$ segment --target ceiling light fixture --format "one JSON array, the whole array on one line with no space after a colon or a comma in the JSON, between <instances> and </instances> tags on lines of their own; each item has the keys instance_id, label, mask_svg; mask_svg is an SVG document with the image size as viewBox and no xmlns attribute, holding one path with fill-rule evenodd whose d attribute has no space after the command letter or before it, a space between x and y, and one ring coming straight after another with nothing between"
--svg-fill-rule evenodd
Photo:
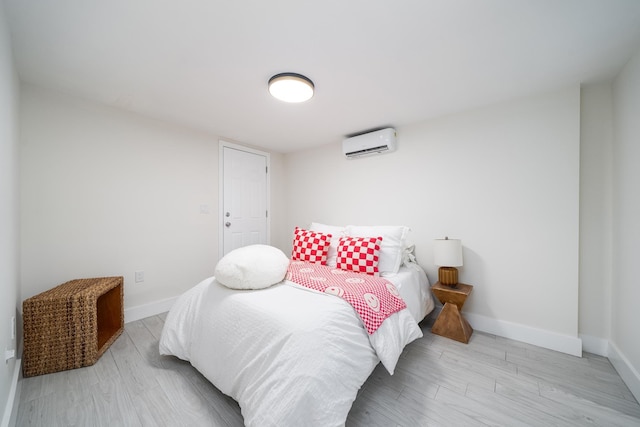
<instances>
[{"instance_id":1,"label":"ceiling light fixture","mask_svg":"<svg viewBox=\"0 0 640 427\"><path fill-rule=\"evenodd\" d=\"M302 75L294 73L281 73L271 77L268 84L271 95L284 102L297 103L306 101L313 97L314 91L314 84L310 79Z\"/></svg>"}]
</instances>

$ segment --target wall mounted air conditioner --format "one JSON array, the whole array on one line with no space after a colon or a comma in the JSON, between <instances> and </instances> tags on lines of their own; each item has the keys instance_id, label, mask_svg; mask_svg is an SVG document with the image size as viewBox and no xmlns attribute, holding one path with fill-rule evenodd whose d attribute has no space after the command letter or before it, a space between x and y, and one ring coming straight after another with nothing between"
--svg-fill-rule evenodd
<instances>
[{"instance_id":1,"label":"wall mounted air conditioner","mask_svg":"<svg viewBox=\"0 0 640 427\"><path fill-rule=\"evenodd\" d=\"M392 127L383 129L347 138L343 140L343 153L348 158L353 158L382 153L391 152L396 149L396 131Z\"/></svg>"}]
</instances>

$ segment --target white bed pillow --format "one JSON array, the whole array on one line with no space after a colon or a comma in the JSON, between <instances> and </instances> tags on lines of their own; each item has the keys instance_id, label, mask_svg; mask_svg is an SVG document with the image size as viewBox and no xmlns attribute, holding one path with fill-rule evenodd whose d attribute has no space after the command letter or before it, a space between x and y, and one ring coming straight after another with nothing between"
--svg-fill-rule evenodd
<instances>
[{"instance_id":1,"label":"white bed pillow","mask_svg":"<svg viewBox=\"0 0 640 427\"><path fill-rule=\"evenodd\" d=\"M309 230L332 235L328 252L327 256L326 265L332 267L336 267L336 259L337 255L338 243L340 238L345 236L345 227L339 226L328 225L320 223L312 222L310 226L309 225Z\"/></svg>"},{"instance_id":2,"label":"white bed pillow","mask_svg":"<svg viewBox=\"0 0 640 427\"><path fill-rule=\"evenodd\" d=\"M406 245L406 241L407 235L410 229L405 226L360 226L348 225L345 229L346 236L361 237L375 237L382 236L382 241L379 256L379 262L378 267L381 275L396 274L403 260L403 256Z\"/></svg>"},{"instance_id":3,"label":"white bed pillow","mask_svg":"<svg viewBox=\"0 0 640 427\"><path fill-rule=\"evenodd\" d=\"M214 275L218 282L229 288L236 289L263 289L280 282L285 278L289 264L289 258L280 250L274 247L266 245L250 245L233 250L225 255L217 264Z\"/></svg>"}]
</instances>

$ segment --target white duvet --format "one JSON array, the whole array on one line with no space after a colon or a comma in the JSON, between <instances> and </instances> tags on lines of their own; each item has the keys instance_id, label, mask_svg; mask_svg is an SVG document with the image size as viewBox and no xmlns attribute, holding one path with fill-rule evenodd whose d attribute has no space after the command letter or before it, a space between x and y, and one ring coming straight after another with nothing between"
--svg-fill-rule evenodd
<instances>
[{"instance_id":1,"label":"white duvet","mask_svg":"<svg viewBox=\"0 0 640 427\"><path fill-rule=\"evenodd\" d=\"M341 298L309 290L287 281L266 289L237 291L221 286L213 277L205 280L181 296L168 314L160 341L160 353L187 360L220 390L239 402L246 426L339 426L344 424L357 392L380 360L391 374L404 346L422 335L417 323L433 308L426 276L418 266L402 267L400 274L385 278L396 284L408 308L390 316L372 336L368 335L353 308Z\"/></svg>"}]
</instances>

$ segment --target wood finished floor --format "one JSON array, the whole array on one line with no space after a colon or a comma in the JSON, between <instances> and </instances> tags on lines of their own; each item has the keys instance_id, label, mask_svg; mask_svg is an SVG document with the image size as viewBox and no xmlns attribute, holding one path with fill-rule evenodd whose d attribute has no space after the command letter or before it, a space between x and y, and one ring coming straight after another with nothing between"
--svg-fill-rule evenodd
<instances>
[{"instance_id":1,"label":"wood finished floor","mask_svg":"<svg viewBox=\"0 0 640 427\"><path fill-rule=\"evenodd\" d=\"M379 365L360 391L347 420L347 426L614 426L640 426L640 406L606 358L590 354L579 358L475 331L468 346L431 334L428 318L422 325L424 337L406 348L392 377ZM158 355L158 342L165 316L160 315L127 324L123 334L94 366L23 379L17 423L20 426L243 426L243 420L237 403L220 392L186 362Z\"/></svg>"}]
</instances>

